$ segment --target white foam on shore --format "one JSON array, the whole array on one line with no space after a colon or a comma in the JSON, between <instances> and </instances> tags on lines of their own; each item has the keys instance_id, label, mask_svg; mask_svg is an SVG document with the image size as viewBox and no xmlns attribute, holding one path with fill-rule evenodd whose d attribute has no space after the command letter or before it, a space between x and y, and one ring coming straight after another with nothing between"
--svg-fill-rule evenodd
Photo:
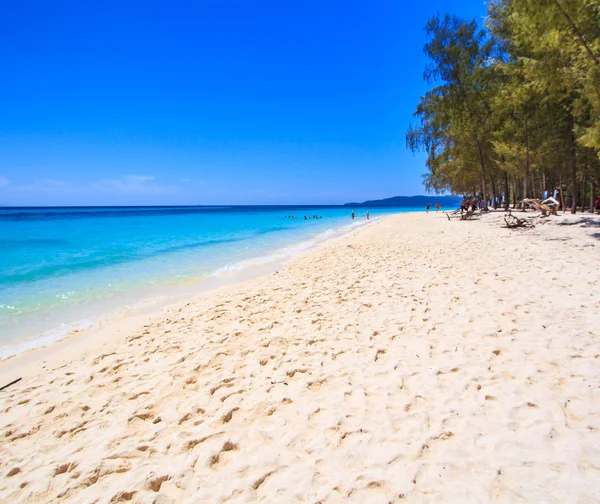
<instances>
[{"instance_id":1,"label":"white foam on shore","mask_svg":"<svg viewBox=\"0 0 600 504\"><path fill-rule=\"evenodd\" d=\"M299 253L310 249L332 238L336 237L375 221L378 219L373 219L369 221L358 222L335 229L328 229L318 234L310 240L307 240L275 250L268 254L236 262L219 268L212 273L211 277L233 272L237 272L250 267L262 265L277 261L288 259Z\"/></svg>"},{"instance_id":2,"label":"white foam on shore","mask_svg":"<svg viewBox=\"0 0 600 504\"><path fill-rule=\"evenodd\" d=\"M250 267L263 265L292 256L296 253L312 248L315 244L314 240L308 240L292 246L282 248L270 254L240 261L221 267L214 271L211 275L216 276L226 273L238 271Z\"/></svg>"},{"instance_id":3,"label":"white foam on shore","mask_svg":"<svg viewBox=\"0 0 600 504\"><path fill-rule=\"evenodd\" d=\"M0 345L0 362L30 351L49 346L53 344L87 330L96 328L107 322L134 310L150 306L161 299L156 296L151 298L146 298L135 303L129 303L116 309L106 307L105 310L100 309L98 314L69 323L62 323L52 328L37 334L27 339L23 338Z\"/></svg>"},{"instance_id":4,"label":"white foam on shore","mask_svg":"<svg viewBox=\"0 0 600 504\"><path fill-rule=\"evenodd\" d=\"M98 322L87 319L70 324L62 324L57 327L47 331L31 339L5 345L0 348L0 360L5 360L28 351L36 349L50 345L67 337L78 332L86 330L96 326Z\"/></svg>"}]
</instances>

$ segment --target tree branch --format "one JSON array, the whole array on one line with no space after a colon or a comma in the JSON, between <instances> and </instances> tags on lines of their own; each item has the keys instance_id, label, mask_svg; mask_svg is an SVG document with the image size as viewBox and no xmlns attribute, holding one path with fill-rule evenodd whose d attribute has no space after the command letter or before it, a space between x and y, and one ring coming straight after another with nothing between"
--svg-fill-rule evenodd
<instances>
[{"instance_id":1,"label":"tree branch","mask_svg":"<svg viewBox=\"0 0 600 504\"><path fill-rule=\"evenodd\" d=\"M585 41L582 34L581 34L572 20L568 14L564 9L558 0L554 0L554 2L557 6L581 42L589 55L595 63L596 65L600 65L600 61L599 61Z\"/></svg>"}]
</instances>

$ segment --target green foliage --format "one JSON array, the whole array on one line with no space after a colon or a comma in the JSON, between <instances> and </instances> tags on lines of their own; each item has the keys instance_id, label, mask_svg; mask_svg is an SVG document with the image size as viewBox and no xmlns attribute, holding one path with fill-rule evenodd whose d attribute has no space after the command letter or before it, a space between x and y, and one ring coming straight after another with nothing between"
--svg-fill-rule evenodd
<instances>
[{"instance_id":1,"label":"green foliage","mask_svg":"<svg viewBox=\"0 0 600 504\"><path fill-rule=\"evenodd\" d=\"M539 196L541 191L567 181L571 184L572 205L575 210L577 187L585 181L598 182L600 167L600 3L596 0L494 0L489 4L485 30L479 29L474 21L465 21L449 15L433 18L426 24L427 41L424 50L429 58L424 77L433 87L421 100L414 114L418 124L410 126L406 136L407 145L414 151L423 149L428 155L425 182L428 189L438 191L469 192L475 189L486 194L486 184L491 184L494 193L502 180L506 194L509 188L521 196Z\"/></svg>"},{"instance_id":2,"label":"green foliage","mask_svg":"<svg viewBox=\"0 0 600 504\"><path fill-rule=\"evenodd\" d=\"M436 17L431 19L425 27L429 40L423 49L432 62L427 68L424 77L435 86L422 98L414 115L419 119L419 126L409 128L406 138L408 147L414 150L422 149L428 153L427 165L430 173L425 178L427 188L437 191L470 192L475 186L485 193L485 173L491 150L489 75L490 69L488 62L491 52L491 45L484 31L478 29L474 21L468 22L447 14L443 19Z\"/></svg>"}]
</instances>

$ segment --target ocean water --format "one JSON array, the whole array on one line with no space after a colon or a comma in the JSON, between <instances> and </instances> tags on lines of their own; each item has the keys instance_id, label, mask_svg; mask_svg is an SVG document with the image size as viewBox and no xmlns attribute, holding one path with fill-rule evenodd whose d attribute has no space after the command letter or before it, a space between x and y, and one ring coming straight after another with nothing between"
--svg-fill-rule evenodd
<instances>
[{"instance_id":1,"label":"ocean water","mask_svg":"<svg viewBox=\"0 0 600 504\"><path fill-rule=\"evenodd\" d=\"M366 223L365 209L356 209L357 219L352 223L348 207L135 207L71 208L0 208L0 359L61 339L71 331L89 327L116 310L166 299L183 286L245 267L286 258L329 237ZM385 214L421 210L413 208L369 208L373 220Z\"/></svg>"}]
</instances>

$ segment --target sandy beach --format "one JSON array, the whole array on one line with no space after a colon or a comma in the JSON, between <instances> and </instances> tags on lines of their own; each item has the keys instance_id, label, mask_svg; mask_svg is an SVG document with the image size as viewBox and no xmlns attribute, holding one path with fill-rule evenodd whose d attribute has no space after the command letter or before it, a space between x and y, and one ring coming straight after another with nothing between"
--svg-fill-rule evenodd
<instances>
[{"instance_id":1,"label":"sandy beach","mask_svg":"<svg viewBox=\"0 0 600 504\"><path fill-rule=\"evenodd\" d=\"M0 500L4 502L281 502L331 503L336 502L600 502L600 218L586 213L538 219L535 229L504 229L502 212L470 222L449 221L443 213L392 215L297 256L277 272L203 294L85 345L66 341L64 352L38 352L36 358L15 358L0 365L3 384L22 375L23 379L0 393Z\"/></svg>"}]
</instances>

